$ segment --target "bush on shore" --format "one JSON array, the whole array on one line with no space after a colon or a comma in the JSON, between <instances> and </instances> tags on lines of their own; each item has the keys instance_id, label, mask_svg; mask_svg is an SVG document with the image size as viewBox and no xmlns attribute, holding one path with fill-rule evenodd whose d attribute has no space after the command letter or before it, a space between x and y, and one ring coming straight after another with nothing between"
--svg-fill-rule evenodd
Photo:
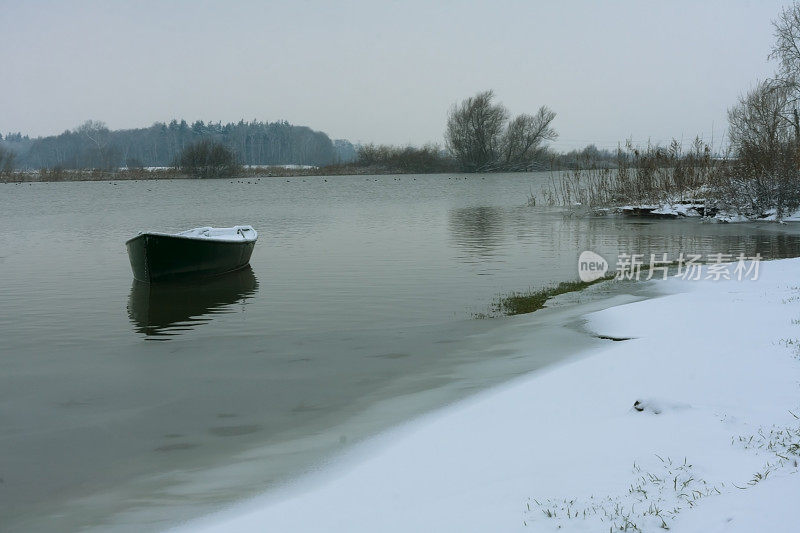
<instances>
[{"instance_id":1,"label":"bush on shore","mask_svg":"<svg viewBox=\"0 0 800 533\"><path fill-rule=\"evenodd\" d=\"M236 176L241 172L241 168L233 151L221 143L212 140L204 139L186 147L179 153L174 166L178 167L181 171L194 178L231 178Z\"/></svg>"},{"instance_id":2,"label":"bush on shore","mask_svg":"<svg viewBox=\"0 0 800 533\"><path fill-rule=\"evenodd\" d=\"M447 156L438 146L431 144L418 148L409 146L405 147L399 147L384 145L365 144L357 148L357 158L353 165L360 167L400 173L436 173L454 171L457 167L455 160Z\"/></svg>"}]
</instances>

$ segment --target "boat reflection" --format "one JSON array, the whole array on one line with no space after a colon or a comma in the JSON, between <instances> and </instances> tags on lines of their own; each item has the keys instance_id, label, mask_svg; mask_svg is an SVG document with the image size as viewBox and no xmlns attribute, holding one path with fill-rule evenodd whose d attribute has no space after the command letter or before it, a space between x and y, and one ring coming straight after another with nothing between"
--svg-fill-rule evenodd
<instances>
[{"instance_id":1,"label":"boat reflection","mask_svg":"<svg viewBox=\"0 0 800 533\"><path fill-rule=\"evenodd\" d=\"M212 321L213 315L235 312L234 304L243 303L257 292L258 282L250 266L241 270L210 279L151 284L144 283L134 280L131 289L128 302L128 314L135 331L146 335L149 340L165 340L171 336L178 335Z\"/></svg>"}]
</instances>

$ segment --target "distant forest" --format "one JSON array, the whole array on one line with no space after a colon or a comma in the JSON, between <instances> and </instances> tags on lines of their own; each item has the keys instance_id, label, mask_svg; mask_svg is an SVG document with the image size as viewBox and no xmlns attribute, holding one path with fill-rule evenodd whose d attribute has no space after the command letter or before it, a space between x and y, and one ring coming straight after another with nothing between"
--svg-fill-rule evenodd
<instances>
[{"instance_id":1,"label":"distant forest","mask_svg":"<svg viewBox=\"0 0 800 533\"><path fill-rule=\"evenodd\" d=\"M147 128L110 130L102 122L88 121L73 130L68 130L59 135L33 138L18 132L0 135L0 175L29 170L81 170L116 171L123 168L132 170L175 166L184 150L203 142L219 143L229 149L238 164L260 166L305 165L313 167L326 167L326 171L336 173L419 173L454 172L467 166L448 150L432 144L423 146L355 145L346 140L332 140L324 133L283 121L274 122L242 121L227 124L198 121L190 124L183 120L166 123L158 122ZM593 167L608 168L617 166L621 152L597 149L594 145L564 153L554 152L535 141L529 155L511 164L493 160L484 171L554 170ZM498 140L491 145L505 145Z\"/></svg>"},{"instance_id":2,"label":"distant forest","mask_svg":"<svg viewBox=\"0 0 800 533\"><path fill-rule=\"evenodd\" d=\"M185 121L174 120L169 123L156 123L146 128L110 130L101 122L88 121L77 128L55 136L31 138L20 133L9 133L4 137L0 134L0 146L14 153L14 167L21 170L32 169L95 169L110 170L120 168L162 167L171 166L183 148L200 140L211 140L219 142L230 148L236 155L241 165L300 165L323 166L353 161L357 157L356 148L347 140L332 141L326 134L303 126L292 125L285 121L271 122L251 121L225 124L199 121L189 124Z\"/></svg>"}]
</instances>

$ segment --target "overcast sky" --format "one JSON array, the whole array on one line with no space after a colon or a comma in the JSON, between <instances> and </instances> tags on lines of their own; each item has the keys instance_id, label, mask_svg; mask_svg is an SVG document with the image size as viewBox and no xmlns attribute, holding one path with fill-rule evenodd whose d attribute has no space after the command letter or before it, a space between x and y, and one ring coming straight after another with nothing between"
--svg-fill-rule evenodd
<instances>
[{"instance_id":1,"label":"overcast sky","mask_svg":"<svg viewBox=\"0 0 800 533\"><path fill-rule=\"evenodd\" d=\"M353 141L408 144L442 141L447 110L454 102L490 87L512 113L532 112L544 103L559 113L554 124L561 137L554 147L567 149L592 143L608 148L627 138L641 141L714 135L717 143L726 131L726 110L739 95L774 69L766 60L772 41L772 21L787 2L730 0L709 2L590 1L394 2L131 1L63 2L0 0L0 130L40 135L59 133L89 119L105 121L110 128L140 127L176 118L222 121L283 119Z\"/></svg>"}]
</instances>

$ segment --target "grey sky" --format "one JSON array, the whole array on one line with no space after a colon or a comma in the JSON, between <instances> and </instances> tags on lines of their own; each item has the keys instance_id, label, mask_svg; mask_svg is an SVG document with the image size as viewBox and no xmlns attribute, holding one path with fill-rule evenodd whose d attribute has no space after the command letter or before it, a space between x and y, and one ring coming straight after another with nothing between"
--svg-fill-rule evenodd
<instances>
[{"instance_id":1,"label":"grey sky","mask_svg":"<svg viewBox=\"0 0 800 533\"><path fill-rule=\"evenodd\" d=\"M0 48L4 60L0 85L0 132L20 131L34 135L58 133L89 119L102 120L112 128L138 127L177 118L223 121L283 119L327 132L332 138L404 144L441 143L447 110L456 101L490 87L512 112L532 112L544 103L559 113L554 125L562 137L554 146L562 150L590 143L612 147L629 136L636 141L690 138L699 133L718 142L726 129L726 110L740 93L773 70L766 59L772 40L771 22L787 2L762 1L477 2L287 2L137 1L57 2L0 0Z\"/></svg>"}]
</instances>

